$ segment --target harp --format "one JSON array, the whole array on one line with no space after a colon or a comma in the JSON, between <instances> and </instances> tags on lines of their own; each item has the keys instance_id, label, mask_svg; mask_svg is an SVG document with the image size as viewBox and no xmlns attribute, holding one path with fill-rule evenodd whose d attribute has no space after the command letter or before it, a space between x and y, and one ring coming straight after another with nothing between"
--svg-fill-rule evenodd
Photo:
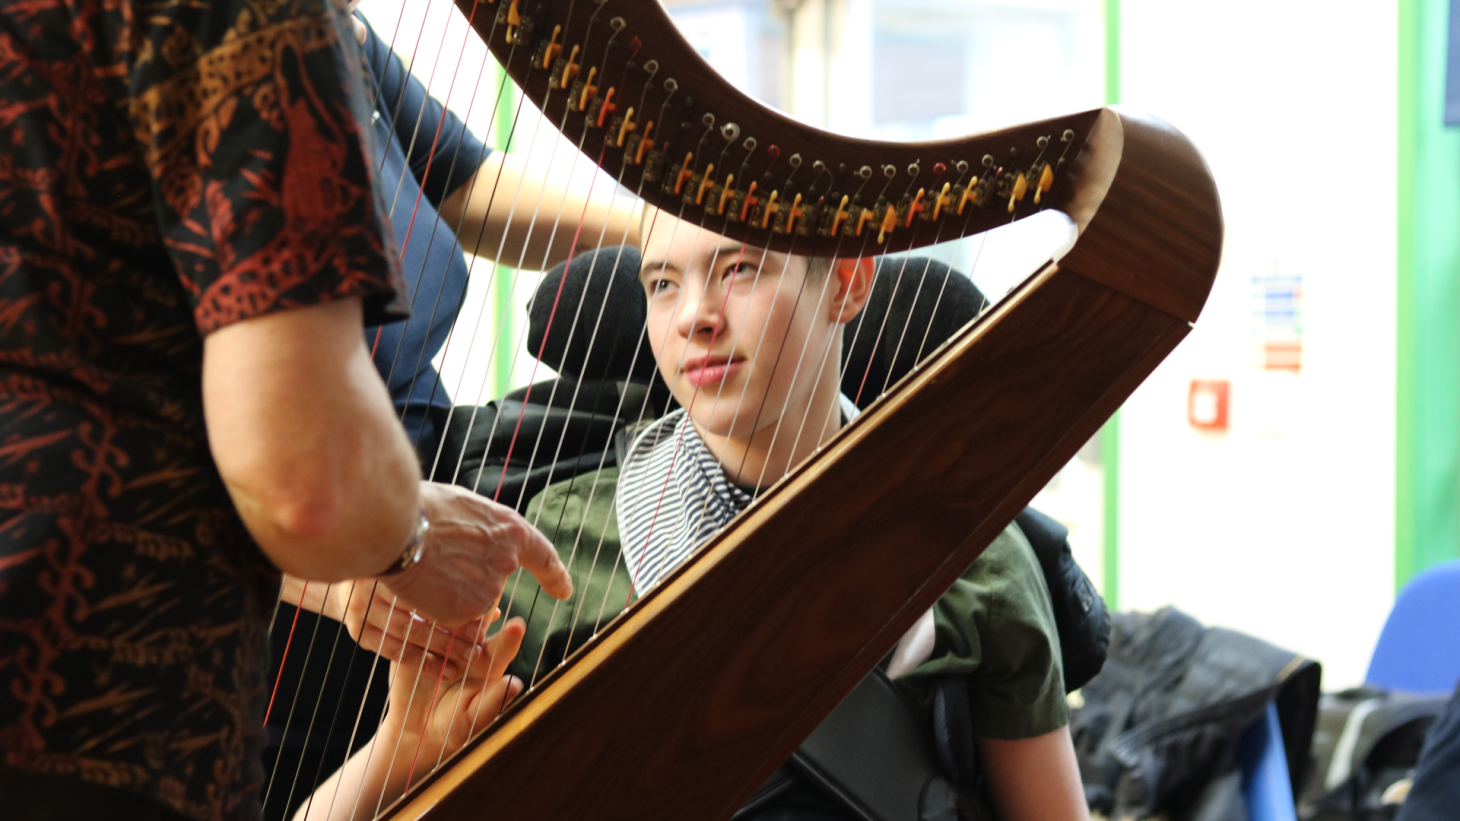
<instances>
[{"instance_id":1,"label":"harp","mask_svg":"<svg viewBox=\"0 0 1460 821\"><path fill-rule=\"evenodd\" d=\"M1218 266L1223 229L1217 193L1203 159L1184 136L1161 121L1116 108L1090 111L956 140L898 145L838 137L796 122L752 101L721 80L681 37L660 5L619 0L454 0L519 88L584 156L650 205L752 246L813 256L886 254L977 233L1048 208L1065 212L1078 230L1078 240L949 340L922 355L917 367L686 562L613 621L385 811L389 818L727 818L799 744L1183 338L1202 309Z\"/></svg>"}]
</instances>

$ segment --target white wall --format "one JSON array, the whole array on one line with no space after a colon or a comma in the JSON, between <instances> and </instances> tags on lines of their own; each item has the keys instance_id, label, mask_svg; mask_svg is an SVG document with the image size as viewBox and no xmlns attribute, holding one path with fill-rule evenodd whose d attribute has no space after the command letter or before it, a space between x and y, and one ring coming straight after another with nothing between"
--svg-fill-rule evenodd
<instances>
[{"instance_id":1,"label":"white wall","mask_svg":"<svg viewBox=\"0 0 1460 821\"><path fill-rule=\"evenodd\" d=\"M1334 3L1315 0L1232 0L1176 3L1169 0L1122 0L1123 102L1166 118L1190 135L1207 156L1222 195L1227 229L1224 263L1214 293L1194 332L1125 407L1121 441L1121 605L1144 610L1173 603L1204 621L1248 632L1323 661L1327 689L1359 682L1393 596L1396 28L1395 0ZM1303 366L1298 377L1261 371L1254 355L1253 277L1276 267L1303 276ZM1232 380L1230 433L1201 434L1187 424L1187 392L1193 377Z\"/></svg>"}]
</instances>

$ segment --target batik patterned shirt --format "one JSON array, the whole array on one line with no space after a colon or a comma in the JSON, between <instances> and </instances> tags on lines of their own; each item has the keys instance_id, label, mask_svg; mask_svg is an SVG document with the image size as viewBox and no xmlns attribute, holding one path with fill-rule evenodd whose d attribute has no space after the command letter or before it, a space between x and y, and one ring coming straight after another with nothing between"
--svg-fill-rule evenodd
<instances>
[{"instance_id":1,"label":"batik patterned shirt","mask_svg":"<svg viewBox=\"0 0 1460 821\"><path fill-rule=\"evenodd\" d=\"M13 1L0 5L0 764L134 790L198 820L258 817L267 622L278 579L241 524L209 454L201 400L203 336L243 319L341 298L362 296L373 321L400 315L389 234L370 175L369 113L361 57L343 5L320 0Z\"/></svg>"}]
</instances>

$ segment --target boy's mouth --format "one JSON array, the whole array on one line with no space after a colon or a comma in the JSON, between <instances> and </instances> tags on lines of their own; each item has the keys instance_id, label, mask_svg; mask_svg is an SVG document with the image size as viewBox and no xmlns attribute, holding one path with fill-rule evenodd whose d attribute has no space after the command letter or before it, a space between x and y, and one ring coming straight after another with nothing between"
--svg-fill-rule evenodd
<instances>
[{"instance_id":1,"label":"boy's mouth","mask_svg":"<svg viewBox=\"0 0 1460 821\"><path fill-rule=\"evenodd\" d=\"M739 370L744 363L744 359L732 359L728 357L701 357L685 361L682 375L689 383L697 387L717 384L724 380L732 373Z\"/></svg>"}]
</instances>

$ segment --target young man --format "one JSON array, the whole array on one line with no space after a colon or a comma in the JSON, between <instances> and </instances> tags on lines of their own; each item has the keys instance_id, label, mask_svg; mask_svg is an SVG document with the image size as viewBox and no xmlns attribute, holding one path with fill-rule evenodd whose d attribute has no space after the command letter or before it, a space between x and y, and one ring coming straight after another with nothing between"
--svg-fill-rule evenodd
<instances>
[{"instance_id":1,"label":"young man","mask_svg":"<svg viewBox=\"0 0 1460 821\"><path fill-rule=\"evenodd\" d=\"M843 326L856 316L869 296L874 267L872 259L814 260L751 248L660 212L647 217L641 276L648 302L648 334L659 369L681 407L640 433L620 466L616 504L624 559L637 592L648 590L750 502L757 489L776 482L855 416L855 408L839 390ZM966 676L982 768L995 807L1003 821L1088 817L1068 727L1058 639L1045 581L1028 542L1012 525L899 644L888 671L914 700L927 704L929 678L952 673Z\"/></svg>"},{"instance_id":2,"label":"young man","mask_svg":"<svg viewBox=\"0 0 1460 821\"><path fill-rule=\"evenodd\" d=\"M843 328L869 299L874 268L872 259L820 261L760 251L651 211L640 276L647 298L647 332L661 374L681 408L652 423L626 450L621 463L555 482L533 500L526 514L554 540L574 579L574 594L559 607L538 607L521 655L510 668L520 679L534 680L593 634L631 593L647 591L752 500L756 488L772 484L856 415L856 408L839 393ZM1088 816L1067 725L1059 642L1045 579L1028 542L1016 525L1009 527L899 645L888 669L907 695L929 712L934 679L966 681L984 778L1000 818L1009 821L1084 819ZM849 811L812 789L794 788L748 818L846 819ZM523 578L507 608L525 615L536 597L533 582Z\"/></svg>"}]
</instances>

